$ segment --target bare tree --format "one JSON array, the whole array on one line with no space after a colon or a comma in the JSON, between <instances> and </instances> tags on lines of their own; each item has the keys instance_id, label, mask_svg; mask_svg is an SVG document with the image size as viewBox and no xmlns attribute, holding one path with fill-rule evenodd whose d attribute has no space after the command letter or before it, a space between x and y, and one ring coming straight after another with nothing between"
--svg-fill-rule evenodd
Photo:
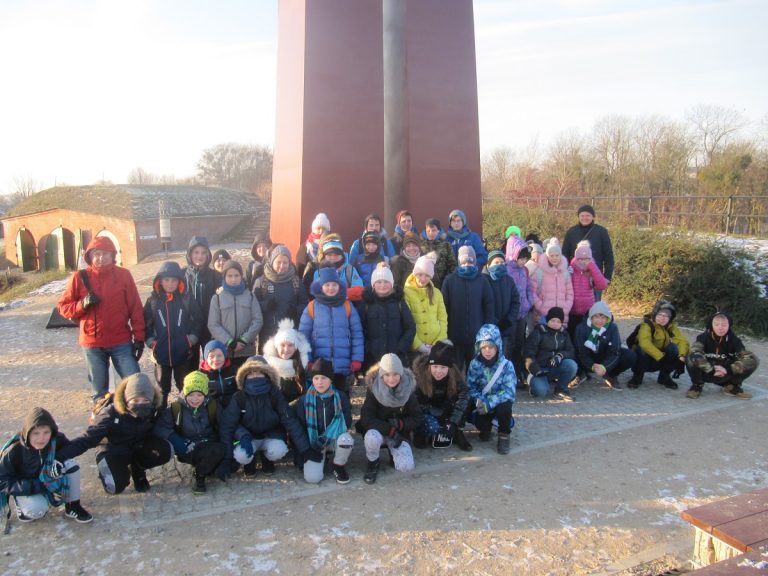
<instances>
[{"instance_id":1,"label":"bare tree","mask_svg":"<svg viewBox=\"0 0 768 576\"><path fill-rule=\"evenodd\" d=\"M271 181L273 156L270 148L265 146L230 143L225 143L205 150L197 165L199 178L206 184L212 184L255 193L262 189L263 184Z\"/></svg>"},{"instance_id":2,"label":"bare tree","mask_svg":"<svg viewBox=\"0 0 768 576\"><path fill-rule=\"evenodd\" d=\"M709 164L712 160L715 153L730 142L735 135L748 124L741 112L718 105L698 105L688 113L687 119L692 125L696 135L700 152L704 163Z\"/></svg>"},{"instance_id":3,"label":"bare tree","mask_svg":"<svg viewBox=\"0 0 768 576\"><path fill-rule=\"evenodd\" d=\"M559 135L549 150L548 156L544 164L544 169L547 177L554 187L553 193L558 199L568 195L578 195L584 193L585 157L585 147L582 137L576 132L573 131Z\"/></svg>"},{"instance_id":4,"label":"bare tree","mask_svg":"<svg viewBox=\"0 0 768 576\"><path fill-rule=\"evenodd\" d=\"M485 156L481 165L481 186L484 196L491 197L501 197L511 187L513 168L515 161L515 155L511 149L507 147L495 149Z\"/></svg>"},{"instance_id":5,"label":"bare tree","mask_svg":"<svg viewBox=\"0 0 768 576\"><path fill-rule=\"evenodd\" d=\"M25 177L15 177L14 180L13 195L16 197L17 201L21 201L38 192L43 188L40 182L31 176L27 176Z\"/></svg>"},{"instance_id":6,"label":"bare tree","mask_svg":"<svg viewBox=\"0 0 768 576\"><path fill-rule=\"evenodd\" d=\"M127 177L127 183L134 185L149 185L158 183L158 177L142 168L143 167L136 167L130 171Z\"/></svg>"}]
</instances>

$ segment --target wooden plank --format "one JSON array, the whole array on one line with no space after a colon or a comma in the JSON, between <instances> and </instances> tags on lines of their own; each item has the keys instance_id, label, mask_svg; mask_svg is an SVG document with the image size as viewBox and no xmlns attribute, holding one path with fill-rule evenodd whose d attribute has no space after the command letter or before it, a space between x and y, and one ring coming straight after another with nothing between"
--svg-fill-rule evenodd
<instances>
[{"instance_id":1,"label":"wooden plank","mask_svg":"<svg viewBox=\"0 0 768 576\"><path fill-rule=\"evenodd\" d=\"M768 511L768 488L747 493L686 510L681 513L682 518L697 527L707 532L712 532L713 528L748 516ZM768 537L768 531L763 535Z\"/></svg>"},{"instance_id":2,"label":"wooden plank","mask_svg":"<svg viewBox=\"0 0 768 576\"><path fill-rule=\"evenodd\" d=\"M768 510L764 512L748 516L723 524L714 527L712 533L713 537L718 538L729 545L742 551L746 552L749 545L765 540L768 535Z\"/></svg>"},{"instance_id":3,"label":"wooden plank","mask_svg":"<svg viewBox=\"0 0 768 576\"><path fill-rule=\"evenodd\" d=\"M740 565L750 561L755 563L767 560L758 553L743 554L696 570L690 573L699 576L739 576L758 575L765 576L766 571L750 565Z\"/></svg>"}]
</instances>

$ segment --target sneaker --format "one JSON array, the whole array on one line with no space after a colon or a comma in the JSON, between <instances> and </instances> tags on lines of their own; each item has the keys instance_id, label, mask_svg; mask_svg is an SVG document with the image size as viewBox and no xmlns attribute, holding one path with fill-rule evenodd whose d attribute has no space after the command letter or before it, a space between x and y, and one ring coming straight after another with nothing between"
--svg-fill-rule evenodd
<instances>
[{"instance_id":1,"label":"sneaker","mask_svg":"<svg viewBox=\"0 0 768 576\"><path fill-rule=\"evenodd\" d=\"M587 383L591 379L586 375L582 375L576 377L568 383L568 388L573 389L577 388L582 385Z\"/></svg>"},{"instance_id":2,"label":"sneaker","mask_svg":"<svg viewBox=\"0 0 768 576\"><path fill-rule=\"evenodd\" d=\"M575 402L575 398L571 395L568 389L563 389L554 392L554 398L561 400L565 402Z\"/></svg>"},{"instance_id":3,"label":"sneaker","mask_svg":"<svg viewBox=\"0 0 768 576\"><path fill-rule=\"evenodd\" d=\"M748 400L752 398L752 394L743 390L740 385L728 384L724 387L725 395L739 399Z\"/></svg>"},{"instance_id":4,"label":"sneaker","mask_svg":"<svg viewBox=\"0 0 768 576\"><path fill-rule=\"evenodd\" d=\"M686 397L690 399L696 399L700 397L702 392L702 385L693 384L686 393Z\"/></svg>"},{"instance_id":5,"label":"sneaker","mask_svg":"<svg viewBox=\"0 0 768 576\"><path fill-rule=\"evenodd\" d=\"M380 465L380 461L377 457L377 459L373 461L369 461L363 479L366 484L375 484L379 470Z\"/></svg>"},{"instance_id":6,"label":"sneaker","mask_svg":"<svg viewBox=\"0 0 768 576\"><path fill-rule=\"evenodd\" d=\"M205 476L194 473L193 477L192 490L193 494L203 494L207 492L207 488L205 478Z\"/></svg>"},{"instance_id":7,"label":"sneaker","mask_svg":"<svg viewBox=\"0 0 768 576\"><path fill-rule=\"evenodd\" d=\"M671 378L670 374L664 373L660 373L658 379L658 383L668 389L678 389L678 384Z\"/></svg>"},{"instance_id":8,"label":"sneaker","mask_svg":"<svg viewBox=\"0 0 768 576\"><path fill-rule=\"evenodd\" d=\"M245 477L252 477L257 474L256 463L256 459L254 458L248 463L243 465L243 473Z\"/></svg>"},{"instance_id":9,"label":"sneaker","mask_svg":"<svg viewBox=\"0 0 768 576\"><path fill-rule=\"evenodd\" d=\"M643 380L642 376L634 375L633 373L633 375L627 383L627 388L633 389L637 389L641 385Z\"/></svg>"},{"instance_id":10,"label":"sneaker","mask_svg":"<svg viewBox=\"0 0 768 576\"><path fill-rule=\"evenodd\" d=\"M274 474L276 469L274 462L268 459L263 452L261 455L261 469L262 473L266 476L270 476Z\"/></svg>"},{"instance_id":11,"label":"sneaker","mask_svg":"<svg viewBox=\"0 0 768 576\"><path fill-rule=\"evenodd\" d=\"M498 434L497 453L504 455L509 454L510 450L510 436L507 434Z\"/></svg>"},{"instance_id":12,"label":"sneaker","mask_svg":"<svg viewBox=\"0 0 768 576\"><path fill-rule=\"evenodd\" d=\"M340 484L346 484L350 482L350 478L346 470L345 466L341 465L337 465L333 464L333 473L337 483Z\"/></svg>"},{"instance_id":13,"label":"sneaker","mask_svg":"<svg viewBox=\"0 0 768 576\"><path fill-rule=\"evenodd\" d=\"M467 439L465 434L463 430L457 429L454 436L454 441L461 451L469 452L473 450L472 446Z\"/></svg>"},{"instance_id":14,"label":"sneaker","mask_svg":"<svg viewBox=\"0 0 768 576\"><path fill-rule=\"evenodd\" d=\"M619 390L622 388L618 381L618 378L614 376L607 376L604 378L604 382L607 387L615 390Z\"/></svg>"},{"instance_id":15,"label":"sneaker","mask_svg":"<svg viewBox=\"0 0 768 576\"><path fill-rule=\"evenodd\" d=\"M64 517L73 519L79 523L88 523L93 520L93 516L86 510L82 507L79 500L76 500L72 502L65 503Z\"/></svg>"}]
</instances>

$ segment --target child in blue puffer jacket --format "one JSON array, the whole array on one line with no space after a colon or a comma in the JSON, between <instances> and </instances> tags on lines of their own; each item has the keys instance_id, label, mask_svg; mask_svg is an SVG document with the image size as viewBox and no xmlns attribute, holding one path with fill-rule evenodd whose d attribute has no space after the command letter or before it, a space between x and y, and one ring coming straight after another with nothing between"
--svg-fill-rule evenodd
<instances>
[{"instance_id":1,"label":"child in blue puffer jacket","mask_svg":"<svg viewBox=\"0 0 768 576\"><path fill-rule=\"evenodd\" d=\"M516 398L517 376L512 362L504 357L502 337L498 328L495 324L485 324L478 330L475 341L476 353L469 366L467 377L471 400L469 410L475 412L475 424L480 433L479 440L488 441L491 435L492 422L494 418L498 420L498 436L497 451L501 454L508 454L510 450L510 434L513 421L512 416L512 406Z\"/></svg>"},{"instance_id":2,"label":"child in blue puffer jacket","mask_svg":"<svg viewBox=\"0 0 768 576\"><path fill-rule=\"evenodd\" d=\"M310 361L319 358L325 358L333 362L334 368L333 386L338 390L348 394L347 377L361 369L364 356L364 338L362 326L357 310L346 297L346 290L339 278L335 269L326 267L319 270L318 279L311 284L310 290L314 300L305 308L300 321L299 330L311 344L312 351Z\"/></svg>"}]
</instances>

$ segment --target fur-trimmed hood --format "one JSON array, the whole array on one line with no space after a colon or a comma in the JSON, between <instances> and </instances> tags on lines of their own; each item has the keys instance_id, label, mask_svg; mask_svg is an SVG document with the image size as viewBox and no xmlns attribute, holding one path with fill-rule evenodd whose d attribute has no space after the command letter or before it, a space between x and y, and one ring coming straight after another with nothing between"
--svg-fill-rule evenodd
<instances>
[{"instance_id":1,"label":"fur-trimmed hood","mask_svg":"<svg viewBox=\"0 0 768 576\"><path fill-rule=\"evenodd\" d=\"M128 376L119 383L114 394L114 402L115 409L120 415L124 415L128 413L127 404L125 397L125 392L130 376ZM151 380L154 390L153 406L156 412L163 408L163 392L157 383Z\"/></svg>"},{"instance_id":2,"label":"fur-trimmed hood","mask_svg":"<svg viewBox=\"0 0 768 576\"><path fill-rule=\"evenodd\" d=\"M270 366L274 368L280 378L292 378L296 375L294 365L293 357L289 359L284 359L279 357L276 342L277 333L265 343L263 349L263 355ZM278 325L278 333L289 330L296 346L296 352L294 352L294 357L298 353L301 364L305 369L309 362L309 357L311 350L311 345L303 334L297 331L293 327L293 321L289 319L282 319Z\"/></svg>"},{"instance_id":3,"label":"fur-trimmed hood","mask_svg":"<svg viewBox=\"0 0 768 576\"><path fill-rule=\"evenodd\" d=\"M279 377L277 372L267 361L263 356L251 356L246 361L237 371L236 380L237 386L239 390L243 390L245 381L249 374L256 372L260 372L266 376L271 381L273 385L278 385Z\"/></svg>"}]
</instances>

